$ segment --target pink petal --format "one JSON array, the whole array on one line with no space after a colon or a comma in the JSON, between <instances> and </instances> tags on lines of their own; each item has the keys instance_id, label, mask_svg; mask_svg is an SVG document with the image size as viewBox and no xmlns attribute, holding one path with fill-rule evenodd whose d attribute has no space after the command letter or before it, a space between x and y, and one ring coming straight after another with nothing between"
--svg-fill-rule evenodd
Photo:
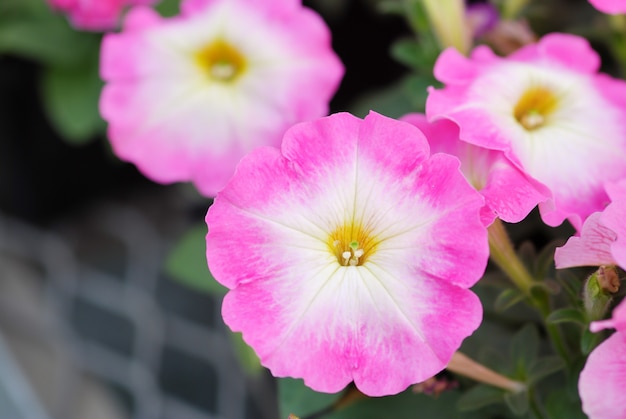
<instances>
[{"instance_id":1,"label":"pink petal","mask_svg":"<svg viewBox=\"0 0 626 419\"><path fill-rule=\"evenodd\" d=\"M601 219L602 223L616 233L616 239L611 245L611 252L614 259L621 268L626 268L626 226L624 222L626 218L626 180L607 184L606 188L612 202L607 207L604 211Z\"/></svg>"},{"instance_id":2,"label":"pink petal","mask_svg":"<svg viewBox=\"0 0 626 419\"><path fill-rule=\"evenodd\" d=\"M591 266L614 265L615 262L611 253L611 246L616 239L616 235L614 231L603 224L601 220L602 214L598 212L589 216L583 225L580 237L576 236L570 237L565 245L556 249L555 254L555 260L556 268L560 269L579 266Z\"/></svg>"},{"instance_id":3,"label":"pink petal","mask_svg":"<svg viewBox=\"0 0 626 419\"><path fill-rule=\"evenodd\" d=\"M526 45L511 55L510 58L515 60L531 62L542 62L561 65L563 68L567 68L572 70L591 74L597 72L600 66L600 58L596 52L592 49L589 43L585 38L565 33L549 33L543 37L538 44L532 45Z\"/></svg>"},{"instance_id":4,"label":"pink petal","mask_svg":"<svg viewBox=\"0 0 626 419\"><path fill-rule=\"evenodd\" d=\"M597 9L605 13L612 14L621 14L626 13L626 2L623 0L589 0L590 3Z\"/></svg>"},{"instance_id":5,"label":"pink petal","mask_svg":"<svg viewBox=\"0 0 626 419\"><path fill-rule=\"evenodd\" d=\"M592 419L621 419L626 417L626 393L624 389L626 385L626 334L617 332L593 350L589 355L585 366L580 375L578 386L584 412Z\"/></svg>"},{"instance_id":6,"label":"pink petal","mask_svg":"<svg viewBox=\"0 0 626 419\"><path fill-rule=\"evenodd\" d=\"M118 26L122 13L127 6L155 4L156 0L48 0L51 6L68 14L69 19L74 27L81 30L106 31L114 29Z\"/></svg>"}]
</instances>

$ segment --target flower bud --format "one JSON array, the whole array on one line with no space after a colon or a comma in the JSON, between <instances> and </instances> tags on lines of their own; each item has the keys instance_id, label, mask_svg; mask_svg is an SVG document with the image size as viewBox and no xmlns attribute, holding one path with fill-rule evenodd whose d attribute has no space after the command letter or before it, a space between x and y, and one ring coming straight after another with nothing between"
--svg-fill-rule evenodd
<instances>
[{"instance_id":1,"label":"flower bud","mask_svg":"<svg viewBox=\"0 0 626 419\"><path fill-rule=\"evenodd\" d=\"M465 16L465 4L463 0L423 0L423 4L435 34L439 43L442 48L454 47L463 54L467 54L471 46L471 35L469 26Z\"/></svg>"},{"instance_id":2,"label":"flower bud","mask_svg":"<svg viewBox=\"0 0 626 419\"><path fill-rule=\"evenodd\" d=\"M600 266L597 271L590 275L584 287L583 296L585 310L588 316L591 321L602 319L608 310L613 294L619 290L620 283L615 266Z\"/></svg>"}]
</instances>

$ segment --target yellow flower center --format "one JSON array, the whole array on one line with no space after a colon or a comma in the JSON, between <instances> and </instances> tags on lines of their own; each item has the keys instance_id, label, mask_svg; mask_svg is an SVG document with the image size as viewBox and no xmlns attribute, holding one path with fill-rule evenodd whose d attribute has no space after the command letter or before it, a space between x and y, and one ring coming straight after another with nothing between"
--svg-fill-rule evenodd
<instances>
[{"instance_id":1,"label":"yellow flower center","mask_svg":"<svg viewBox=\"0 0 626 419\"><path fill-rule=\"evenodd\" d=\"M527 89L521 97L515 106L514 111L514 118L527 130L533 130L543 126L546 122L550 114L554 112L558 105L558 100L551 90L538 86Z\"/></svg>"},{"instance_id":2,"label":"yellow flower center","mask_svg":"<svg viewBox=\"0 0 626 419\"><path fill-rule=\"evenodd\" d=\"M336 257L340 265L345 266L362 266L367 260L374 253L377 246L377 242L372 234L360 224L350 223L346 223L333 231L329 236L327 242L328 248Z\"/></svg>"},{"instance_id":3,"label":"yellow flower center","mask_svg":"<svg viewBox=\"0 0 626 419\"><path fill-rule=\"evenodd\" d=\"M232 82L238 78L246 69L246 61L244 57L237 49L227 42L221 39L217 39L196 53L195 58L196 62L201 68L213 80L225 83Z\"/></svg>"}]
</instances>

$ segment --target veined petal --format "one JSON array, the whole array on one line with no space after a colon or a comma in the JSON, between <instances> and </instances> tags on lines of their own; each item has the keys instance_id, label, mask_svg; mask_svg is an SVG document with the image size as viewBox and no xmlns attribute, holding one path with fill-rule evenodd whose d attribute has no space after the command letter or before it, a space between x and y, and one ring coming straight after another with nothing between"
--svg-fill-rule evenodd
<instances>
[{"instance_id":1,"label":"veined petal","mask_svg":"<svg viewBox=\"0 0 626 419\"><path fill-rule=\"evenodd\" d=\"M616 237L615 241L611 243L611 254L618 265L624 269L626 268L626 226L624 222L626 218L626 179L621 181L607 184L606 188L611 200L611 202L604 211L602 215L601 220L604 225L615 233Z\"/></svg>"},{"instance_id":2,"label":"veined petal","mask_svg":"<svg viewBox=\"0 0 626 419\"><path fill-rule=\"evenodd\" d=\"M579 266L591 266L614 265L615 261L611 253L611 246L617 237L614 231L608 228L601 221L602 213L595 213L588 217L583 225L580 237L576 236L570 237L565 245L556 249L555 254L555 264L557 269Z\"/></svg>"},{"instance_id":3,"label":"veined petal","mask_svg":"<svg viewBox=\"0 0 626 419\"><path fill-rule=\"evenodd\" d=\"M592 419L621 419L626 417L626 394L623 390L626 386L626 333L617 332L604 341L589 354L585 366L580 375L578 386L579 392L582 402L582 410Z\"/></svg>"},{"instance_id":4,"label":"veined petal","mask_svg":"<svg viewBox=\"0 0 626 419\"><path fill-rule=\"evenodd\" d=\"M317 391L336 392L352 381L368 395L393 394L442 370L463 339L479 326L481 315L480 301L468 289L483 273L488 255L486 231L478 216L483 200L460 175L457 159L446 155L430 156L424 135L413 126L372 113L362 121L345 113L294 126L286 133L281 152L270 148L259 148L242 160L236 173L208 211L207 261L215 278L230 289L223 303L224 320L233 330L242 331L245 340L256 350L262 361L275 375L301 377Z\"/></svg>"}]
</instances>

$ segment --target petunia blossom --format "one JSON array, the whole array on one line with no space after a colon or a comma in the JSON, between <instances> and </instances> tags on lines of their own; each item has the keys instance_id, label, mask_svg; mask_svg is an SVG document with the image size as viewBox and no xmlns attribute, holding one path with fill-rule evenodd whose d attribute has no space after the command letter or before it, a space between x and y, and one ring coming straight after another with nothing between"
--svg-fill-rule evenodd
<instances>
[{"instance_id":1,"label":"petunia blossom","mask_svg":"<svg viewBox=\"0 0 626 419\"><path fill-rule=\"evenodd\" d=\"M75 28L83 30L98 31L106 31L116 29L119 25L122 13L128 6L145 5L150 5L154 4L159 0L47 0L51 7L67 14L70 21Z\"/></svg>"},{"instance_id":2,"label":"petunia blossom","mask_svg":"<svg viewBox=\"0 0 626 419\"><path fill-rule=\"evenodd\" d=\"M478 214L484 200L461 175L457 158L442 153L430 156L426 137L412 125L372 113L362 120L344 112L314 121L295 125L285 134L281 149L265 147L256 150L242 160L233 178L217 196L208 212L207 259L211 271L218 281L230 289L223 302L222 317L232 330L239 331L274 375L301 378L315 391L337 392L353 381L358 389L371 397L394 394L443 370L463 340L479 326L483 315L479 298L468 289L483 275L488 256L487 234Z\"/></svg>"},{"instance_id":3,"label":"petunia blossom","mask_svg":"<svg viewBox=\"0 0 626 419\"><path fill-rule=\"evenodd\" d=\"M592 323L590 329L595 332L608 328L615 328L616 332L594 349L589 355L584 368L580 374L578 386L584 412L592 419L623 419L626 415L626 376L626 301L623 301L614 309L612 319Z\"/></svg>"},{"instance_id":4,"label":"petunia blossom","mask_svg":"<svg viewBox=\"0 0 626 419\"><path fill-rule=\"evenodd\" d=\"M590 3L597 9L602 12L609 14L621 14L626 13L626 0L589 0Z\"/></svg>"},{"instance_id":5,"label":"petunia blossom","mask_svg":"<svg viewBox=\"0 0 626 419\"><path fill-rule=\"evenodd\" d=\"M626 82L598 73L600 59L585 39L573 35L553 33L545 36L537 43L525 46L507 57L498 57L486 46L477 47L468 59L452 49L445 50L438 59L434 68L435 76L446 85L441 89L431 89L426 106L426 113L430 120L445 118L455 121L460 126L460 138L475 145L494 150L501 150L512 163L551 190L552 198L538 205L545 224L557 226L567 219L578 229L589 215L604 208L609 199L604 188L605 183L626 177Z\"/></svg>"},{"instance_id":6,"label":"petunia blossom","mask_svg":"<svg viewBox=\"0 0 626 419\"><path fill-rule=\"evenodd\" d=\"M432 153L440 152L451 154L459 158L461 162L461 169L466 178L485 198L485 205L481 211L481 218L486 226L490 225L496 217L513 224L522 221L538 203L548 199L550 193L547 188L527 175L508 160L501 151L485 149L460 140L458 127L454 122L444 119L431 123L427 121L425 115L413 113L403 116L403 120L416 126L424 133L429 140L430 148Z\"/></svg>"},{"instance_id":7,"label":"petunia blossom","mask_svg":"<svg viewBox=\"0 0 626 419\"><path fill-rule=\"evenodd\" d=\"M115 153L123 160L134 163L146 177L161 183L192 181L202 194L212 196L225 185L242 156L260 145L278 145L286 129L294 123L323 116L328 113L329 102L343 76L343 66L331 47L330 32L320 16L297 0L186 0L181 3L181 15L166 20L149 8L138 7L128 13L122 33L105 35L101 55L101 74L106 83L100 101L101 114L109 124L108 134Z\"/></svg>"}]
</instances>

